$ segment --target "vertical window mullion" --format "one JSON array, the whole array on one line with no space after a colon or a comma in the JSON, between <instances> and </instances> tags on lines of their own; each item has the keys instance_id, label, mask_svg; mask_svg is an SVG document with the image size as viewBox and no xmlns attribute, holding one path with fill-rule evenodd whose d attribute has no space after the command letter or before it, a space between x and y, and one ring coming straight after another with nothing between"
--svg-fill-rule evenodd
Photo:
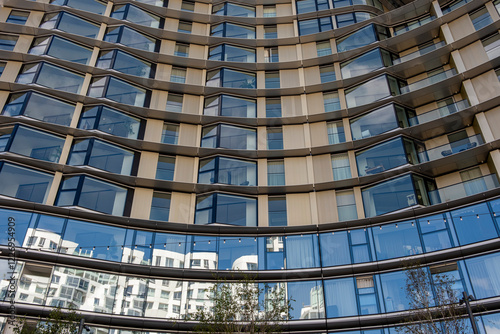
<instances>
[{"instance_id":1,"label":"vertical window mullion","mask_svg":"<svg viewBox=\"0 0 500 334\"><path fill-rule=\"evenodd\" d=\"M14 126L7 143L5 147L4 151L7 152L10 150L13 140L16 134L19 127L18 123L17 125Z\"/></svg>"}]
</instances>

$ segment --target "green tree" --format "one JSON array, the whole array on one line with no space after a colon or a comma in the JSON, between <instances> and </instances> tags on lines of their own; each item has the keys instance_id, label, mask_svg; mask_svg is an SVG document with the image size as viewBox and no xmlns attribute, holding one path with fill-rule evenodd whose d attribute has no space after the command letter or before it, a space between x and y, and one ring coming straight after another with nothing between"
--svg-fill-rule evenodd
<instances>
[{"instance_id":1,"label":"green tree","mask_svg":"<svg viewBox=\"0 0 500 334\"><path fill-rule=\"evenodd\" d=\"M434 274L430 275L426 267L421 266L419 262L406 262L402 264L405 269L406 279L405 293L409 303L410 314L397 329L398 333L411 334L422 334L437 333L448 334L467 333L469 328L468 323L465 317L465 308L459 304L459 298L461 291L454 290L455 279L451 276L445 273L438 272Z\"/></svg>"},{"instance_id":2,"label":"green tree","mask_svg":"<svg viewBox=\"0 0 500 334\"><path fill-rule=\"evenodd\" d=\"M199 333L281 333L283 323L290 318L291 300L287 299L285 286L282 282L272 285L263 284L259 285L252 277L244 276L240 280L229 282L225 279L218 279L209 292L211 303L198 310L191 318L199 322L195 329Z\"/></svg>"},{"instance_id":3,"label":"green tree","mask_svg":"<svg viewBox=\"0 0 500 334\"><path fill-rule=\"evenodd\" d=\"M40 319L34 326L25 318L19 318L16 322L13 329L15 334L78 334L78 331L81 318L74 310L70 310L62 311L59 307L53 309L45 319Z\"/></svg>"}]
</instances>

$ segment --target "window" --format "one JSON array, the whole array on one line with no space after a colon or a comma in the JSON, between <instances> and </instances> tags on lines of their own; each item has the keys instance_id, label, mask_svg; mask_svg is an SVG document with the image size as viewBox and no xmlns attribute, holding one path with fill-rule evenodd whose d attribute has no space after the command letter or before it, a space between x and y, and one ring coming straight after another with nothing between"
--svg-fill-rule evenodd
<instances>
[{"instance_id":1,"label":"window","mask_svg":"<svg viewBox=\"0 0 500 334\"><path fill-rule=\"evenodd\" d=\"M96 139L86 139L82 140L77 140L73 143L69 157L68 162L69 165L78 166L85 165L90 166L113 173L125 175L130 175L131 173L134 160L134 153L130 151L109 143Z\"/></svg>"},{"instance_id":2,"label":"window","mask_svg":"<svg viewBox=\"0 0 500 334\"><path fill-rule=\"evenodd\" d=\"M3 110L2 115L11 116L17 116L21 115L46 122L51 123L69 126L74 113L75 105L64 102L45 95L29 91L23 93L11 94Z\"/></svg>"},{"instance_id":3,"label":"window","mask_svg":"<svg viewBox=\"0 0 500 334\"><path fill-rule=\"evenodd\" d=\"M282 128L280 127L270 127L268 128L267 129L267 149L270 150L278 150L283 149L283 135Z\"/></svg>"},{"instance_id":4,"label":"window","mask_svg":"<svg viewBox=\"0 0 500 334\"><path fill-rule=\"evenodd\" d=\"M282 115L282 111L281 98L266 98L266 117L268 118L281 117Z\"/></svg>"},{"instance_id":5,"label":"window","mask_svg":"<svg viewBox=\"0 0 500 334\"><path fill-rule=\"evenodd\" d=\"M349 161L348 154L346 153L342 153L338 154L332 154L331 159L332 160L333 176L334 180L341 180L351 178L351 174Z\"/></svg>"},{"instance_id":6,"label":"window","mask_svg":"<svg viewBox=\"0 0 500 334\"><path fill-rule=\"evenodd\" d=\"M248 89L256 89L256 77L255 73L251 73L238 71L226 68L210 71L207 72L206 86L211 87L243 88Z\"/></svg>"},{"instance_id":7,"label":"window","mask_svg":"<svg viewBox=\"0 0 500 334\"><path fill-rule=\"evenodd\" d=\"M18 38L17 36L12 36L8 35L0 34L0 50L11 51L13 51Z\"/></svg>"},{"instance_id":8,"label":"window","mask_svg":"<svg viewBox=\"0 0 500 334\"><path fill-rule=\"evenodd\" d=\"M9 15L6 21L8 23L18 24L23 25L27 22L29 14L29 12L14 10L12 10Z\"/></svg>"},{"instance_id":9,"label":"window","mask_svg":"<svg viewBox=\"0 0 500 334\"><path fill-rule=\"evenodd\" d=\"M30 54L41 55L46 55L57 58L88 65L93 51L91 49L75 43L66 39L54 35L52 36L37 38L33 41L32 45L29 51Z\"/></svg>"},{"instance_id":10,"label":"window","mask_svg":"<svg viewBox=\"0 0 500 334\"><path fill-rule=\"evenodd\" d=\"M101 51L95 67L106 69L113 69L122 73L128 74L141 77L149 78L154 75L153 66L150 62L145 61L138 58L120 50L114 50L108 51Z\"/></svg>"},{"instance_id":11,"label":"window","mask_svg":"<svg viewBox=\"0 0 500 334\"><path fill-rule=\"evenodd\" d=\"M265 48L264 50L265 62L279 62L279 52L278 47L271 47L269 48Z\"/></svg>"},{"instance_id":12,"label":"window","mask_svg":"<svg viewBox=\"0 0 500 334\"><path fill-rule=\"evenodd\" d=\"M151 207L149 219L153 220L162 221L169 221L169 215L170 207L171 195L167 193L155 192L154 191ZM162 299L163 297L163 290L162 292Z\"/></svg>"},{"instance_id":13,"label":"window","mask_svg":"<svg viewBox=\"0 0 500 334\"><path fill-rule=\"evenodd\" d=\"M18 166L10 163L2 162L4 163L0 163L0 182L2 186L0 190L0 194L3 195L27 201L39 203L45 203L49 189L52 183L53 175Z\"/></svg>"},{"instance_id":14,"label":"window","mask_svg":"<svg viewBox=\"0 0 500 334\"><path fill-rule=\"evenodd\" d=\"M256 39L255 31L255 27L251 27L247 26L239 25L227 22L226 22L211 26L210 36L221 37L241 38L246 39Z\"/></svg>"},{"instance_id":15,"label":"window","mask_svg":"<svg viewBox=\"0 0 500 334\"><path fill-rule=\"evenodd\" d=\"M318 267L320 266L319 259L318 238L316 234L306 234L302 235L289 235L285 238L286 248L285 246L286 254L287 269L309 268Z\"/></svg>"},{"instance_id":16,"label":"window","mask_svg":"<svg viewBox=\"0 0 500 334\"><path fill-rule=\"evenodd\" d=\"M86 37L92 38L96 38L100 28L98 25L90 22L72 14L65 12L54 13L46 14L43 19L41 25L40 23L40 28L49 29L47 30L57 29L66 32Z\"/></svg>"},{"instance_id":17,"label":"window","mask_svg":"<svg viewBox=\"0 0 500 334\"><path fill-rule=\"evenodd\" d=\"M327 318L333 318L358 315L355 290L353 282L353 278L342 278L338 279L324 280L326 311ZM337 235L338 231L334 234Z\"/></svg>"},{"instance_id":18,"label":"window","mask_svg":"<svg viewBox=\"0 0 500 334\"><path fill-rule=\"evenodd\" d=\"M383 40L391 36L388 28L372 24L371 24L339 39L337 43L337 48L338 52L342 52L368 45L377 41Z\"/></svg>"},{"instance_id":19,"label":"window","mask_svg":"<svg viewBox=\"0 0 500 334\"><path fill-rule=\"evenodd\" d=\"M332 65L327 65L329 66L324 66L320 67L320 75L321 83L325 83L334 81L336 80L336 76L334 66Z\"/></svg>"},{"instance_id":20,"label":"window","mask_svg":"<svg viewBox=\"0 0 500 334\"><path fill-rule=\"evenodd\" d=\"M92 177L82 175L80 176L72 176L63 178L56 201L56 206L77 206L109 214L122 216L124 212L127 193L127 189L107 182L101 181Z\"/></svg>"},{"instance_id":21,"label":"window","mask_svg":"<svg viewBox=\"0 0 500 334\"><path fill-rule=\"evenodd\" d=\"M201 147L214 148L222 148L242 150L255 150L257 145L256 138L256 130L252 129L246 128L223 124L204 127L202 131Z\"/></svg>"},{"instance_id":22,"label":"window","mask_svg":"<svg viewBox=\"0 0 500 334\"><path fill-rule=\"evenodd\" d=\"M282 160L272 160L267 162L268 184L268 186L278 186L285 185L285 174L284 161Z\"/></svg>"},{"instance_id":23,"label":"window","mask_svg":"<svg viewBox=\"0 0 500 334\"><path fill-rule=\"evenodd\" d=\"M195 3L194 2L182 0L181 9L183 11L194 12L195 7Z\"/></svg>"},{"instance_id":24,"label":"window","mask_svg":"<svg viewBox=\"0 0 500 334\"><path fill-rule=\"evenodd\" d=\"M324 17L322 18L312 19L299 21L299 35L301 36L323 32L334 29L333 28L331 17Z\"/></svg>"},{"instance_id":25,"label":"window","mask_svg":"<svg viewBox=\"0 0 500 334\"><path fill-rule=\"evenodd\" d=\"M171 74L170 79L171 82L180 83L185 83L186 78L186 74L187 70L185 68L173 67L172 70Z\"/></svg>"},{"instance_id":26,"label":"window","mask_svg":"<svg viewBox=\"0 0 500 334\"><path fill-rule=\"evenodd\" d=\"M215 5L213 5L212 10L212 14L219 15L231 16L242 17L255 17L255 8L253 7L227 2Z\"/></svg>"},{"instance_id":27,"label":"window","mask_svg":"<svg viewBox=\"0 0 500 334\"><path fill-rule=\"evenodd\" d=\"M200 160L199 167L198 182L205 184L214 184L218 183L245 186L256 186L257 178L257 166L255 162L223 157L216 157L214 158Z\"/></svg>"},{"instance_id":28,"label":"window","mask_svg":"<svg viewBox=\"0 0 500 334\"><path fill-rule=\"evenodd\" d=\"M169 93L167 98L166 109L167 111L180 113L181 112L182 112L183 99L183 95L171 93Z\"/></svg>"},{"instance_id":29,"label":"window","mask_svg":"<svg viewBox=\"0 0 500 334\"><path fill-rule=\"evenodd\" d=\"M336 195L336 201L339 221L353 220L358 218L357 214L356 207L354 192L350 190L346 191L337 191L335 195Z\"/></svg>"},{"instance_id":30,"label":"window","mask_svg":"<svg viewBox=\"0 0 500 334\"><path fill-rule=\"evenodd\" d=\"M174 51L174 55L177 56L184 57L188 57L189 55L189 44L184 44L176 42L176 43Z\"/></svg>"},{"instance_id":31,"label":"window","mask_svg":"<svg viewBox=\"0 0 500 334\"><path fill-rule=\"evenodd\" d=\"M264 38L267 39L271 39L276 38L278 37L277 32L277 25L267 25L269 26L264 26Z\"/></svg>"},{"instance_id":32,"label":"window","mask_svg":"<svg viewBox=\"0 0 500 334\"><path fill-rule=\"evenodd\" d=\"M481 40L484 48L487 54L489 59L491 60L500 56L500 35L499 33L495 33L495 34Z\"/></svg>"},{"instance_id":33,"label":"window","mask_svg":"<svg viewBox=\"0 0 500 334\"><path fill-rule=\"evenodd\" d=\"M90 130L94 129L117 136L134 139L138 139L141 126L141 120L135 117L130 116L119 111L102 105L90 107L84 108L79 121L78 128L83 129Z\"/></svg>"},{"instance_id":34,"label":"window","mask_svg":"<svg viewBox=\"0 0 500 334\"><path fill-rule=\"evenodd\" d=\"M374 49L374 50L367 52L360 56L352 60L341 63L341 68L342 78L345 79L369 73L384 67L392 66L394 61L397 57L393 54L385 50L381 49Z\"/></svg>"},{"instance_id":35,"label":"window","mask_svg":"<svg viewBox=\"0 0 500 334\"><path fill-rule=\"evenodd\" d=\"M133 29L123 25L115 27L107 27L106 33L103 40L112 43L118 43L132 48L139 49L145 51L154 52L159 50L160 42L156 39L145 35Z\"/></svg>"},{"instance_id":36,"label":"window","mask_svg":"<svg viewBox=\"0 0 500 334\"><path fill-rule=\"evenodd\" d=\"M340 110L340 101L338 92L334 91L336 92L327 92L323 93L324 106L325 112L330 112L338 110Z\"/></svg>"},{"instance_id":37,"label":"window","mask_svg":"<svg viewBox=\"0 0 500 334\"><path fill-rule=\"evenodd\" d=\"M209 48L209 60L223 61L242 62L256 62L256 53L254 49L246 48L241 47L228 44L221 44L214 47Z\"/></svg>"},{"instance_id":38,"label":"window","mask_svg":"<svg viewBox=\"0 0 500 334\"><path fill-rule=\"evenodd\" d=\"M337 28L341 28L346 26L367 20L373 17L373 15L369 13L363 12L356 12L352 13L340 14L335 16L337 24Z\"/></svg>"},{"instance_id":39,"label":"window","mask_svg":"<svg viewBox=\"0 0 500 334\"><path fill-rule=\"evenodd\" d=\"M161 142L163 143L177 145L178 141L179 129L179 125L177 124L168 123L164 123L162 133Z\"/></svg>"},{"instance_id":40,"label":"window","mask_svg":"<svg viewBox=\"0 0 500 334\"><path fill-rule=\"evenodd\" d=\"M87 11L100 15L104 15L106 9L106 5L103 1L97 0L89 0L85 1L77 0L52 0L50 3L54 5L66 6Z\"/></svg>"},{"instance_id":41,"label":"window","mask_svg":"<svg viewBox=\"0 0 500 334\"><path fill-rule=\"evenodd\" d=\"M344 142L346 141L345 136L344 128L342 119L341 121L336 121L327 123L327 127L328 139L330 145Z\"/></svg>"},{"instance_id":42,"label":"window","mask_svg":"<svg viewBox=\"0 0 500 334\"><path fill-rule=\"evenodd\" d=\"M160 155L158 161L155 178L161 180L172 181L174 177L175 163L175 157L172 157Z\"/></svg>"},{"instance_id":43,"label":"window","mask_svg":"<svg viewBox=\"0 0 500 334\"><path fill-rule=\"evenodd\" d=\"M151 91L131 85L129 83L111 76L105 76L107 77L94 78L91 83L87 95L91 97L100 98L106 98L116 102L135 106L148 107L151 94Z\"/></svg>"},{"instance_id":44,"label":"window","mask_svg":"<svg viewBox=\"0 0 500 334\"><path fill-rule=\"evenodd\" d=\"M6 63L4 62L0 62L0 77L3 72L5 68Z\"/></svg>"},{"instance_id":45,"label":"window","mask_svg":"<svg viewBox=\"0 0 500 334\"><path fill-rule=\"evenodd\" d=\"M394 27L394 35L398 35L408 31L412 30L430 22L435 19L435 17L428 14L420 18L403 23L405 24L398 25Z\"/></svg>"},{"instance_id":46,"label":"window","mask_svg":"<svg viewBox=\"0 0 500 334\"><path fill-rule=\"evenodd\" d=\"M23 65L19 74L16 80L17 83L26 84L36 84L54 89L60 90L72 93L78 93L82 86L84 77L81 75L53 65L43 62L38 63Z\"/></svg>"},{"instance_id":47,"label":"window","mask_svg":"<svg viewBox=\"0 0 500 334\"><path fill-rule=\"evenodd\" d=\"M204 115L219 116L241 117L244 118L256 118L256 108L257 104L255 99L248 99L227 95L218 95L220 96L208 97L205 98L204 107Z\"/></svg>"},{"instance_id":48,"label":"window","mask_svg":"<svg viewBox=\"0 0 500 334\"><path fill-rule=\"evenodd\" d=\"M192 30L192 22L180 21L179 20L177 32L191 34Z\"/></svg>"},{"instance_id":49,"label":"window","mask_svg":"<svg viewBox=\"0 0 500 334\"><path fill-rule=\"evenodd\" d=\"M393 258L410 256L422 253L422 248L417 226L413 221L409 222L399 222L395 224L388 224L378 227L372 228L376 257L379 261L382 260Z\"/></svg>"},{"instance_id":50,"label":"window","mask_svg":"<svg viewBox=\"0 0 500 334\"><path fill-rule=\"evenodd\" d=\"M286 196L269 196L268 201L268 212L269 226L286 226L287 224L286 198Z\"/></svg>"},{"instance_id":51,"label":"window","mask_svg":"<svg viewBox=\"0 0 500 334\"><path fill-rule=\"evenodd\" d=\"M324 10L329 8L328 0L297 0L296 3L297 13L300 14L310 12L314 12Z\"/></svg>"},{"instance_id":52,"label":"window","mask_svg":"<svg viewBox=\"0 0 500 334\"><path fill-rule=\"evenodd\" d=\"M208 195L198 196L197 200L195 218L195 224L210 224L214 223L235 225L244 226L257 226L257 200L254 198L217 193Z\"/></svg>"},{"instance_id":53,"label":"window","mask_svg":"<svg viewBox=\"0 0 500 334\"><path fill-rule=\"evenodd\" d=\"M469 14L475 30L479 30L488 25L492 23L493 21L491 17L486 8L487 7L482 7Z\"/></svg>"},{"instance_id":54,"label":"window","mask_svg":"<svg viewBox=\"0 0 500 334\"><path fill-rule=\"evenodd\" d=\"M276 17L276 5L264 5L263 8L263 17Z\"/></svg>"},{"instance_id":55,"label":"window","mask_svg":"<svg viewBox=\"0 0 500 334\"><path fill-rule=\"evenodd\" d=\"M425 252L431 252L448 248L453 247L452 241L450 239L450 235L448 222L443 215L437 215L419 219L419 225L422 237L423 244L425 248Z\"/></svg>"},{"instance_id":56,"label":"window","mask_svg":"<svg viewBox=\"0 0 500 334\"><path fill-rule=\"evenodd\" d=\"M415 111L394 104L390 104L374 110L369 113L349 121L351 122L351 131L353 139L354 140L371 137L391 130L396 128L409 126L409 122L415 115Z\"/></svg>"},{"instance_id":57,"label":"window","mask_svg":"<svg viewBox=\"0 0 500 334\"><path fill-rule=\"evenodd\" d=\"M0 128L0 151L6 151L30 157L36 159L58 163L64 144L64 139L45 132L36 130L22 125L15 125L14 127Z\"/></svg>"},{"instance_id":58,"label":"window","mask_svg":"<svg viewBox=\"0 0 500 334\"><path fill-rule=\"evenodd\" d=\"M387 75L381 75L362 84L346 90L346 100L348 108L350 108L370 103L390 97L400 95L403 88L406 87L406 83L403 81Z\"/></svg>"},{"instance_id":59,"label":"window","mask_svg":"<svg viewBox=\"0 0 500 334\"><path fill-rule=\"evenodd\" d=\"M319 57L329 55L333 54L332 53L331 44L329 40L325 41L321 41L316 43L317 52L317 56Z\"/></svg>"},{"instance_id":60,"label":"window","mask_svg":"<svg viewBox=\"0 0 500 334\"><path fill-rule=\"evenodd\" d=\"M360 314L363 315L370 314L374 314L379 312L378 307L378 302L374 283L373 276L365 276L361 277L355 277L356 285L357 297L359 305Z\"/></svg>"},{"instance_id":61,"label":"window","mask_svg":"<svg viewBox=\"0 0 500 334\"><path fill-rule=\"evenodd\" d=\"M162 28L163 24L163 20L158 16L150 13L142 9L131 4L127 4L123 5L115 5L111 14L111 17L121 20L126 20L137 24L146 26L154 28Z\"/></svg>"},{"instance_id":62,"label":"window","mask_svg":"<svg viewBox=\"0 0 500 334\"><path fill-rule=\"evenodd\" d=\"M280 88L280 78L279 71L275 71L277 72L266 72L265 75L265 88L268 89Z\"/></svg>"}]
</instances>

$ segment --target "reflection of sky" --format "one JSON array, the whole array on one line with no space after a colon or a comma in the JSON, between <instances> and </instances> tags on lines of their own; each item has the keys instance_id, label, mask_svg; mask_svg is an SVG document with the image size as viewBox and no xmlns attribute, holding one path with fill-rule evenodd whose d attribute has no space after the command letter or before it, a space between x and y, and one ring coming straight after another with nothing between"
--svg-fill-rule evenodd
<instances>
[{"instance_id":1,"label":"reflection of sky","mask_svg":"<svg viewBox=\"0 0 500 334\"><path fill-rule=\"evenodd\" d=\"M8 261L6 260L0 260L0 272L1 274L0 279L10 279L11 273L11 271L8 265ZM17 279L17 275L15 275L16 277Z\"/></svg>"},{"instance_id":2,"label":"reflection of sky","mask_svg":"<svg viewBox=\"0 0 500 334\"><path fill-rule=\"evenodd\" d=\"M15 232L16 246L20 247L23 243L25 236L26 231L28 227L32 215L33 214L19 211L7 210L0 209L0 243L4 245L8 245L8 238L10 238L8 229L9 225L9 217L13 217L15 220Z\"/></svg>"},{"instance_id":3,"label":"reflection of sky","mask_svg":"<svg viewBox=\"0 0 500 334\"><path fill-rule=\"evenodd\" d=\"M229 239L224 242L224 239L219 241L219 269L223 270L228 269L232 269L234 262L239 258L246 255L255 255L255 262L257 262L257 243L253 237L248 238L242 238L238 239L234 238ZM245 270L248 268L239 268Z\"/></svg>"}]
</instances>

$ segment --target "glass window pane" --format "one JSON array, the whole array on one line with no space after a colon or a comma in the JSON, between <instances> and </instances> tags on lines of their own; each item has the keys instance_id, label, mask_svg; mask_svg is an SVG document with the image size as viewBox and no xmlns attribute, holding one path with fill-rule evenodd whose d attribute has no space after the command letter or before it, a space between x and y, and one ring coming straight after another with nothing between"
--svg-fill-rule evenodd
<instances>
[{"instance_id":1,"label":"glass window pane","mask_svg":"<svg viewBox=\"0 0 500 334\"><path fill-rule=\"evenodd\" d=\"M497 232L486 203L483 203L452 211L451 214L460 245L464 245L494 238L498 236Z\"/></svg>"},{"instance_id":2,"label":"glass window pane","mask_svg":"<svg viewBox=\"0 0 500 334\"><path fill-rule=\"evenodd\" d=\"M153 220L164 221L169 221L169 215L171 199L171 195L166 193L154 192L151 207L149 219Z\"/></svg>"},{"instance_id":3,"label":"glass window pane","mask_svg":"<svg viewBox=\"0 0 500 334\"><path fill-rule=\"evenodd\" d=\"M268 212L269 226L287 226L287 213L286 200L286 196L270 196L268 199Z\"/></svg>"},{"instance_id":4,"label":"glass window pane","mask_svg":"<svg viewBox=\"0 0 500 334\"><path fill-rule=\"evenodd\" d=\"M377 109L369 113L351 121L351 129L353 140L357 140L377 135L399 127L395 112L395 105L391 104Z\"/></svg>"},{"instance_id":5,"label":"glass window pane","mask_svg":"<svg viewBox=\"0 0 500 334\"><path fill-rule=\"evenodd\" d=\"M310 268L320 266L319 260L318 239L317 234L310 234L306 235L298 235L288 236L285 238L286 246L286 255L287 269Z\"/></svg>"},{"instance_id":6,"label":"glass window pane","mask_svg":"<svg viewBox=\"0 0 500 334\"><path fill-rule=\"evenodd\" d=\"M53 175L18 166L10 163L4 163L1 165L0 176L0 183L2 186L0 190L0 194L7 196L14 197L22 200L40 203L44 203L47 197L53 179Z\"/></svg>"},{"instance_id":7,"label":"glass window pane","mask_svg":"<svg viewBox=\"0 0 500 334\"><path fill-rule=\"evenodd\" d=\"M52 38L48 37L43 37L35 39L29 51L30 54L42 55L43 54L57 58L88 65L92 54L92 50L88 48L57 36L52 36Z\"/></svg>"},{"instance_id":8,"label":"glass window pane","mask_svg":"<svg viewBox=\"0 0 500 334\"><path fill-rule=\"evenodd\" d=\"M60 12L55 14L47 14L44 18L42 23L39 27L49 29L55 28L62 31L86 37L92 38L96 38L100 28L99 26L95 24L71 14L64 12Z\"/></svg>"},{"instance_id":9,"label":"glass window pane","mask_svg":"<svg viewBox=\"0 0 500 334\"><path fill-rule=\"evenodd\" d=\"M374 79L372 79L360 85L350 89L346 90L346 98L347 106L350 108L370 103L392 96L391 90L389 88L387 78L384 74Z\"/></svg>"},{"instance_id":10,"label":"glass window pane","mask_svg":"<svg viewBox=\"0 0 500 334\"><path fill-rule=\"evenodd\" d=\"M407 157L402 138L397 138L377 145L365 150L356 153L356 161L359 175L362 176L376 174L403 165L408 164Z\"/></svg>"},{"instance_id":11,"label":"glass window pane","mask_svg":"<svg viewBox=\"0 0 500 334\"><path fill-rule=\"evenodd\" d=\"M303 281L301 282L290 282L287 284L288 288L288 295L291 300L291 305L293 309L290 313L292 319L315 319L324 318L324 303L322 281Z\"/></svg>"},{"instance_id":12,"label":"glass window pane","mask_svg":"<svg viewBox=\"0 0 500 334\"><path fill-rule=\"evenodd\" d=\"M257 245L257 240L253 237L227 237L229 238L220 237L218 243L219 248L218 252L219 256L218 261L218 270L257 270L258 266Z\"/></svg>"},{"instance_id":13,"label":"glass window pane","mask_svg":"<svg viewBox=\"0 0 500 334\"><path fill-rule=\"evenodd\" d=\"M358 315L354 282L353 278L345 278L341 279L324 280L324 284L325 291L326 313L327 318L332 318Z\"/></svg>"},{"instance_id":14,"label":"glass window pane","mask_svg":"<svg viewBox=\"0 0 500 334\"><path fill-rule=\"evenodd\" d=\"M86 1L78 0L53 0L50 4L57 5L66 5L66 6L91 12L102 15L104 14L107 5L103 2L98 0L84 0Z\"/></svg>"},{"instance_id":15,"label":"glass window pane","mask_svg":"<svg viewBox=\"0 0 500 334\"><path fill-rule=\"evenodd\" d=\"M414 222L402 222L395 224L387 224L380 227L373 227L372 230L377 259L380 260L414 255L422 253L422 249L417 227Z\"/></svg>"},{"instance_id":16,"label":"glass window pane","mask_svg":"<svg viewBox=\"0 0 500 334\"><path fill-rule=\"evenodd\" d=\"M64 138L59 137L23 126L18 126L15 131L11 139L9 151L15 153L31 157L36 159L54 162L58 162L64 145Z\"/></svg>"},{"instance_id":17,"label":"glass window pane","mask_svg":"<svg viewBox=\"0 0 500 334\"><path fill-rule=\"evenodd\" d=\"M374 25L369 25L364 27L349 35L340 39L337 44L337 48L338 52L342 52L361 47L375 42L378 40L374 29Z\"/></svg>"},{"instance_id":18,"label":"glass window pane","mask_svg":"<svg viewBox=\"0 0 500 334\"><path fill-rule=\"evenodd\" d=\"M474 292L474 297L478 299L496 296L500 295L500 273L498 264L500 260L500 254L498 253L482 256L481 256L465 260L466 265Z\"/></svg>"},{"instance_id":19,"label":"glass window pane","mask_svg":"<svg viewBox=\"0 0 500 334\"><path fill-rule=\"evenodd\" d=\"M321 258L322 266L325 267L349 264L351 263L351 257L350 253L348 235L346 231L338 231L340 232L323 233L319 235L319 239L321 247ZM327 298L327 304L328 302L328 296ZM328 308L327 311L328 314Z\"/></svg>"},{"instance_id":20,"label":"glass window pane","mask_svg":"<svg viewBox=\"0 0 500 334\"><path fill-rule=\"evenodd\" d=\"M134 139L138 138L141 123L140 119L124 114L123 113L105 106L85 107L82 113L78 127L78 128L90 130L93 129L99 130L117 136Z\"/></svg>"}]
</instances>

